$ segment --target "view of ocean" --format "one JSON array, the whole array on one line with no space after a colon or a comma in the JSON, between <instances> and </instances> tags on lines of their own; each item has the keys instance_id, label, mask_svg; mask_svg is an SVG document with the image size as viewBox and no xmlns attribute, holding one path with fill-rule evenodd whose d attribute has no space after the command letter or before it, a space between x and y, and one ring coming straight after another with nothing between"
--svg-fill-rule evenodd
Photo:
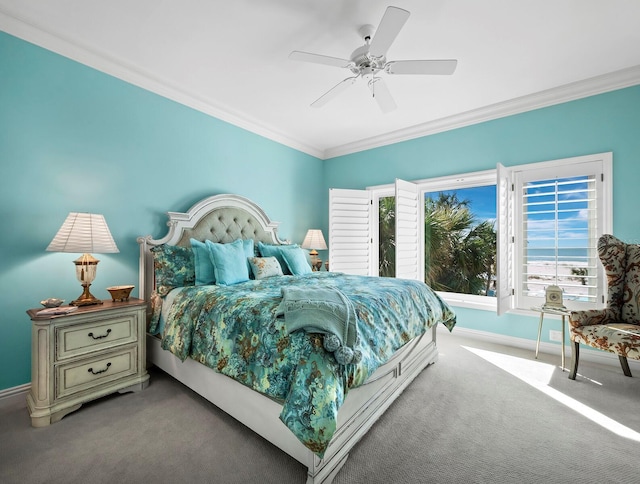
<instances>
[{"instance_id":1,"label":"view of ocean","mask_svg":"<svg viewBox=\"0 0 640 484\"><path fill-rule=\"evenodd\" d=\"M588 257L588 248L559 248L556 255L556 250L552 248L530 248L527 250L526 259L533 261L552 261L557 259L559 261L586 261Z\"/></svg>"}]
</instances>

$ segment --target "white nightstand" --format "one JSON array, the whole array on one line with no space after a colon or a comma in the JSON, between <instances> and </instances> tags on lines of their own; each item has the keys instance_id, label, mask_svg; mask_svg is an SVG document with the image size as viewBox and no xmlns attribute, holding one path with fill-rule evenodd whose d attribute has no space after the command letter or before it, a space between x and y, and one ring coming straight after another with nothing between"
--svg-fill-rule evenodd
<instances>
[{"instance_id":1,"label":"white nightstand","mask_svg":"<svg viewBox=\"0 0 640 484\"><path fill-rule=\"evenodd\" d=\"M37 316L38 308L27 311L32 321L32 376L31 389L27 397L27 404L33 427L42 427L58 421L67 414L80 408L83 403L116 392L138 391L147 387L149 376L146 371L146 347L145 342L146 320L146 302L138 298L122 302L104 301L101 305L84 306L69 314L49 316Z\"/></svg>"},{"instance_id":2,"label":"white nightstand","mask_svg":"<svg viewBox=\"0 0 640 484\"><path fill-rule=\"evenodd\" d=\"M571 311L565 308L554 308L542 306L537 306L530 308L535 311L540 312L540 316L536 347L535 358L537 359L538 355L543 321L545 314L561 315L562 334L561 353L561 363L562 371L564 371L565 365L565 318L570 315Z\"/></svg>"}]
</instances>

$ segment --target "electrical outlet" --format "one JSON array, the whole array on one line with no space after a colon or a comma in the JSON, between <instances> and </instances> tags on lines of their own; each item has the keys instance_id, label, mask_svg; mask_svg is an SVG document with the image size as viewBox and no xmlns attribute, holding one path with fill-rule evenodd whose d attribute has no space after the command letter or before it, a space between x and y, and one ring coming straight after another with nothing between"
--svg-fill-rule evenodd
<instances>
[{"instance_id":1,"label":"electrical outlet","mask_svg":"<svg viewBox=\"0 0 640 484\"><path fill-rule=\"evenodd\" d=\"M552 341L558 342L562 342L562 333L561 331L553 330L549 330L549 340Z\"/></svg>"}]
</instances>

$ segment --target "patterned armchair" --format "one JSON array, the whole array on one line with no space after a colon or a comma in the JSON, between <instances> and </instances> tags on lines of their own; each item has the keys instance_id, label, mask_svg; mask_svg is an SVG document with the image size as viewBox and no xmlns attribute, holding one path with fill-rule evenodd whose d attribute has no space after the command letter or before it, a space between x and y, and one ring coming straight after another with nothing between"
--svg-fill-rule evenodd
<instances>
[{"instance_id":1,"label":"patterned armchair","mask_svg":"<svg viewBox=\"0 0 640 484\"><path fill-rule=\"evenodd\" d=\"M632 376L626 358L640 359L640 245L627 244L611 235L603 235L598 242L598 253L606 273L608 284L607 307L601 310L572 311L569 318L570 328L570 338L572 342L572 364L569 378L575 380L578 366L580 343L617 354L625 376Z\"/></svg>"}]
</instances>

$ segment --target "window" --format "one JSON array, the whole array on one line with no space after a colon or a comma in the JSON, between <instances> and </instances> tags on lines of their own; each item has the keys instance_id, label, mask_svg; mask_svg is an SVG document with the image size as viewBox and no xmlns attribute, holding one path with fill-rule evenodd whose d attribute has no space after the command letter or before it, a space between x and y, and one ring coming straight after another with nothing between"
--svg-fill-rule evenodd
<instances>
[{"instance_id":1,"label":"window","mask_svg":"<svg viewBox=\"0 0 640 484\"><path fill-rule=\"evenodd\" d=\"M498 164L497 170L408 182L397 179L395 185L376 186L365 190L330 190L330 267L337 271L426 280L451 305L498 310L498 315L510 309L528 309L543 302L544 290L549 285L560 285L569 307L577 309L596 307L603 303L606 284L596 248L598 239L602 234L611 232L612 211L611 194L612 154L606 153L509 167Z\"/></svg>"},{"instance_id":2,"label":"window","mask_svg":"<svg viewBox=\"0 0 640 484\"><path fill-rule=\"evenodd\" d=\"M395 277L395 227L396 223L395 218L395 194L388 196L381 196L377 197L378 203L378 245L377 243L378 250L377 259L378 275L381 277Z\"/></svg>"},{"instance_id":3,"label":"window","mask_svg":"<svg viewBox=\"0 0 640 484\"><path fill-rule=\"evenodd\" d=\"M496 254L496 205L495 184L486 186L456 189L425 193L425 281L433 288L437 290L457 293L495 296Z\"/></svg>"},{"instance_id":4,"label":"window","mask_svg":"<svg viewBox=\"0 0 640 484\"><path fill-rule=\"evenodd\" d=\"M397 181L404 189L418 193L416 199L420 209L414 231L405 235L414 238L414 246L406 248L422 258L411 261L421 269L419 276L404 276L423 280L437 291L446 300L454 305L495 310L496 260L496 170L417 181L412 183ZM395 251L396 199L393 185L370 188L373 199L373 225L378 227L378 234L372 234L376 250L372 250L378 275L394 277L397 256Z\"/></svg>"},{"instance_id":5,"label":"window","mask_svg":"<svg viewBox=\"0 0 640 484\"><path fill-rule=\"evenodd\" d=\"M502 264L499 313L512 308L526 309L541 303L546 286L557 285L562 288L564 301L573 309L595 308L604 301L604 276L597 252L597 243L600 236L611 231L611 153L606 153L499 169L502 179L501 185L505 191L503 208L507 217L501 217L501 229L505 236L500 238L499 247Z\"/></svg>"},{"instance_id":6,"label":"window","mask_svg":"<svg viewBox=\"0 0 640 484\"><path fill-rule=\"evenodd\" d=\"M591 228L596 226L595 174L583 176L530 181L522 183L522 296L542 297L546 285L558 285L565 291L564 299L595 302L597 285L594 269L597 264L596 241Z\"/></svg>"},{"instance_id":7,"label":"window","mask_svg":"<svg viewBox=\"0 0 640 484\"><path fill-rule=\"evenodd\" d=\"M425 281L446 300L455 305L495 310L497 272L496 257L496 170L417 181L424 201L424 251Z\"/></svg>"},{"instance_id":8,"label":"window","mask_svg":"<svg viewBox=\"0 0 640 484\"><path fill-rule=\"evenodd\" d=\"M330 250L329 261L331 270L353 274L372 275L379 271L378 230L379 225L373 223L379 218L378 200L382 195L382 191L366 190L331 189L329 193L329 242ZM396 179L395 185L384 187L387 194L393 189L395 227L393 237L394 267L395 277L410 279L421 279L423 262L420 254L419 219L421 212L418 200L418 190L416 184Z\"/></svg>"}]
</instances>

